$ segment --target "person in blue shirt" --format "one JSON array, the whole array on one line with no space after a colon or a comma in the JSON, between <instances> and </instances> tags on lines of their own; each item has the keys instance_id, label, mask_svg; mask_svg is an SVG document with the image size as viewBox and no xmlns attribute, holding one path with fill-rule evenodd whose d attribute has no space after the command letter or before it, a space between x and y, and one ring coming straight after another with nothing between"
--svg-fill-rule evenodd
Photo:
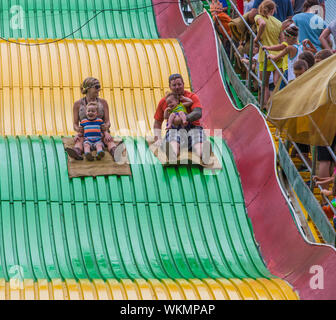
<instances>
[{"instance_id":1,"label":"person in blue shirt","mask_svg":"<svg viewBox=\"0 0 336 320\"><path fill-rule=\"evenodd\" d=\"M291 0L273 0L276 5L276 13L275 11L274 17L276 18L282 22L290 18L294 15L293 8ZM254 0L254 2L253 9L251 10L248 18L250 23L253 23L258 10L259 5L264 1L262 0Z\"/></svg>"},{"instance_id":2,"label":"person in blue shirt","mask_svg":"<svg viewBox=\"0 0 336 320\"><path fill-rule=\"evenodd\" d=\"M274 16L276 18L282 22L286 20L294 15L294 13L292 5L291 0L273 0L276 4L277 8L275 13ZM261 4L263 0L255 0L253 8L256 9L258 9L259 5Z\"/></svg>"},{"instance_id":3,"label":"person in blue shirt","mask_svg":"<svg viewBox=\"0 0 336 320\"><path fill-rule=\"evenodd\" d=\"M319 39L323 31L323 30L327 28L327 24L320 16L310 12L310 8L314 6L319 4L318 0L306 0L303 6L303 10L304 12L294 15L293 20L296 25L299 29L299 42L301 42L305 39L309 39L319 52L323 48Z\"/></svg>"},{"instance_id":4,"label":"person in blue shirt","mask_svg":"<svg viewBox=\"0 0 336 320\"><path fill-rule=\"evenodd\" d=\"M228 5L226 0L218 0L214 1L217 2L217 1L222 5L224 13L225 12L229 11L228 10ZM213 1L212 2L213 4Z\"/></svg>"},{"instance_id":5,"label":"person in blue shirt","mask_svg":"<svg viewBox=\"0 0 336 320\"><path fill-rule=\"evenodd\" d=\"M303 7L305 0L295 0L293 1L294 3L293 7L294 13L295 14L297 14L303 12ZM325 0L318 0L319 4L320 5L321 5L324 10L324 14L325 12Z\"/></svg>"},{"instance_id":6,"label":"person in blue shirt","mask_svg":"<svg viewBox=\"0 0 336 320\"><path fill-rule=\"evenodd\" d=\"M226 0L220 0L218 1L222 4L223 8L227 8L228 6Z\"/></svg>"}]
</instances>

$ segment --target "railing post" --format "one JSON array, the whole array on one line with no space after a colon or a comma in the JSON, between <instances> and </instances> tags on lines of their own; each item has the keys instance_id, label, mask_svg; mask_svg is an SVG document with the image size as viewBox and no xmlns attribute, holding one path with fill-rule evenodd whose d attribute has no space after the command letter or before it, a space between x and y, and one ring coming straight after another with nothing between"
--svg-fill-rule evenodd
<instances>
[{"instance_id":1,"label":"railing post","mask_svg":"<svg viewBox=\"0 0 336 320\"><path fill-rule=\"evenodd\" d=\"M312 146L312 169L310 179L310 189L313 194L314 192L314 188L315 186L313 180L313 176L316 175L317 156L316 147L317 146Z\"/></svg>"},{"instance_id":2,"label":"railing post","mask_svg":"<svg viewBox=\"0 0 336 320\"><path fill-rule=\"evenodd\" d=\"M254 43L252 35L250 35L250 40L249 57L249 61L248 84L248 88L250 92L252 88L252 80L251 73L250 73L252 70L253 53L253 49Z\"/></svg>"},{"instance_id":3,"label":"railing post","mask_svg":"<svg viewBox=\"0 0 336 320\"><path fill-rule=\"evenodd\" d=\"M233 46L231 42L230 43L230 61L232 65L234 63L234 59Z\"/></svg>"},{"instance_id":4,"label":"railing post","mask_svg":"<svg viewBox=\"0 0 336 320\"><path fill-rule=\"evenodd\" d=\"M265 98L265 81L267 69L267 65L268 59L267 60L267 55L264 51L265 56L264 61L264 63L262 77L261 93L260 100L260 109L263 110L265 101L264 102Z\"/></svg>"}]
</instances>

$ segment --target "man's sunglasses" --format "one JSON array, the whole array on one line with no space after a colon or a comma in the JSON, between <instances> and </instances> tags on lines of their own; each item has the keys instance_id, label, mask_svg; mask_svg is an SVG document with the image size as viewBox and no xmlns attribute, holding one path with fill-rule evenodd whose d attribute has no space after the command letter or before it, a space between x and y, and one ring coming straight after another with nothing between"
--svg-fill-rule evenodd
<instances>
[{"instance_id":1,"label":"man's sunglasses","mask_svg":"<svg viewBox=\"0 0 336 320\"><path fill-rule=\"evenodd\" d=\"M102 87L100 85L96 85L92 87L95 88L97 90L98 90Z\"/></svg>"}]
</instances>

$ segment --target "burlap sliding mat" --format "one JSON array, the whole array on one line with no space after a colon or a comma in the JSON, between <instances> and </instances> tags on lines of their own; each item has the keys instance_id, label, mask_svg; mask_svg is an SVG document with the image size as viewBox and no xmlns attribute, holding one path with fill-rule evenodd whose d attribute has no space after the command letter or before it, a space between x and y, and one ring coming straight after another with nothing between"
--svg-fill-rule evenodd
<instances>
[{"instance_id":1,"label":"burlap sliding mat","mask_svg":"<svg viewBox=\"0 0 336 320\"><path fill-rule=\"evenodd\" d=\"M214 154L211 147L210 159L209 164L205 164L196 154L186 150L182 149L180 154L177 158L177 161L173 161L169 162L166 153L162 147L162 146L158 145L154 143L154 137L147 137L146 140L150 149L152 153L156 156L163 166L168 166L191 165L197 165L202 167L206 169L217 170L222 170L222 165Z\"/></svg>"},{"instance_id":2,"label":"burlap sliding mat","mask_svg":"<svg viewBox=\"0 0 336 320\"><path fill-rule=\"evenodd\" d=\"M70 178L79 177L91 177L111 175L131 175L131 172L126 149L123 153L120 163L114 161L112 157L109 152L105 149L105 156L100 160L89 161L83 157L83 160L76 160L68 156L68 174ZM74 148L74 139L71 137L62 137L64 148ZM92 154L95 158L96 154L96 151L92 151Z\"/></svg>"}]
</instances>

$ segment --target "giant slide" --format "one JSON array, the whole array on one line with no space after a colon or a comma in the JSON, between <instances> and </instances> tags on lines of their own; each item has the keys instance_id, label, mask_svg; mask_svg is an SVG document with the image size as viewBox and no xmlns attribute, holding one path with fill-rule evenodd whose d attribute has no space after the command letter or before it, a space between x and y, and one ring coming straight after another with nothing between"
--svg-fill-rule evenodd
<instances>
[{"instance_id":1,"label":"giant slide","mask_svg":"<svg viewBox=\"0 0 336 320\"><path fill-rule=\"evenodd\" d=\"M334 249L327 246L317 246L306 243L297 229L276 177L273 145L264 121L254 106L248 106L241 111L236 110L227 95L218 69L217 45L211 19L204 13L189 26L185 24L177 3L162 3L158 0L77 0L15 1L7 0L1 8L0 29L4 40L0 40L0 152L1 156L0 169L0 299L330 299L335 298L336 277L333 272L336 262ZM222 136L209 137L223 169L215 174L194 166L163 167L149 150L145 138L152 131L153 117L157 103L168 89L168 75L179 72L184 76L186 89L198 93L204 107L202 124L209 129L221 129ZM81 97L79 85L87 75L101 79L101 96L109 102L113 134L120 135L127 146L132 176L105 176L68 179L67 158L61 138L74 134L72 126L72 104ZM323 290L313 287L311 266L320 266L323 271Z\"/></svg>"}]
</instances>

